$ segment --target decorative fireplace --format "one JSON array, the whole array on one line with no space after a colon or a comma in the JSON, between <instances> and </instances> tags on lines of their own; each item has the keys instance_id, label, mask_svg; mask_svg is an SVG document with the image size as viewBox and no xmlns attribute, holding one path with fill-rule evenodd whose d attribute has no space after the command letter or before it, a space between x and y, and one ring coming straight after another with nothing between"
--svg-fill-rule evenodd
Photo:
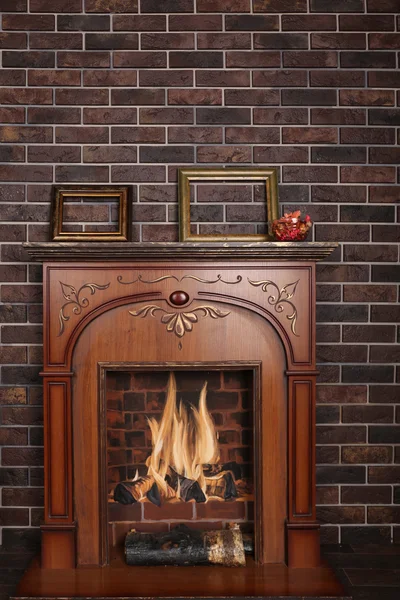
<instances>
[{"instance_id":1,"label":"decorative fireplace","mask_svg":"<svg viewBox=\"0 0 400 600\"><path fill-rule=\"evenodd\" d=\"M19 586L18 597L220 597L317 595L344 597L341 586L320 559L319 530L315 510L315 262L329 255L335 245L323 243L148 244L49 243L26 245L31 257L44 262L45 520L42 529L41 565L34 563ZM245 568L207 567L177 567L129 567L124 564L121 547L129 530L146 533L171 531L181 523L192 530L223 529L233 520L243 532L248 550Z\"/></svg>"}]
</instances>

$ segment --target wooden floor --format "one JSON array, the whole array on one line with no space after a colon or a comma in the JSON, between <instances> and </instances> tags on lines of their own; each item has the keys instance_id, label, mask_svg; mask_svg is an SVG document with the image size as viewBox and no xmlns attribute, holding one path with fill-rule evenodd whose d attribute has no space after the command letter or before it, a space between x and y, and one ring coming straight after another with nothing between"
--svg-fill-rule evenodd
<instances>
[{"instance_id":1,"label":"wooden floor","mask_svg":"<svg viewBox=\"0 0 400 600\"><path fill-rule=\"evenodd\" d=\"M64 598L141 598L145 599L162 598L275 598L330 598L341 599L349 598L329 566L316 569L289 569L284 565L271 565L260 567L250 560L245 568L207 567L127 567L121 559L113 559L111 566L100 568L83 568L72 570L42 570L35 559L21 581L13 598Z\"/></svg>"}]
</instances>

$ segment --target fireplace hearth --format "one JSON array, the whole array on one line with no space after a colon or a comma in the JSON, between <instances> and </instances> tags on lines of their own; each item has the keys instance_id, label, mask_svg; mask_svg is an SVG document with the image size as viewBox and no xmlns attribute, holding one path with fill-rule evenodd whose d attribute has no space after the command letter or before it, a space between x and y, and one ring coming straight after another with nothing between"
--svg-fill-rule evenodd
<instances>
[{"instance_id":1,"label":"fireplace hearth","mask_svg":"<svg viewBox=\"0 0 400 600\"><path fill-rule=\"evenodd\" d=\"M303 596L345 598L343 589L320 559L319 530L315 510L315 262L331 254L333 243L263 243L201 244L61 243L25 244L31 257L44 263L45 521L42 527L42 557L28 569L15 598L51 598L292 597ZM246 550L245 567L210 566L127 566L123 556L126 534L134 557L139 543L147 544L155 535L162 539L193 537L201 545L203 540L244 536Z\"/></svg>"}]
</instances>

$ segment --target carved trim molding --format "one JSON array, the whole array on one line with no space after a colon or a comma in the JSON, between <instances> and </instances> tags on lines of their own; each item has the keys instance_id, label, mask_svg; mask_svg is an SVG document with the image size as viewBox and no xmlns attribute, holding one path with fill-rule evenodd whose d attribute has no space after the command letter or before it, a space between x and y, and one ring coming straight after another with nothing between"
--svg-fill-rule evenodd
<instances>
[{"instance_id":1,"label":"carved trim molding","mask_svg":"<svg viewBox=\"0 0 400 600\"><path fill-rule=\"evenodd\" d=\"M167 275L151 280L145 280L141 274L135 280L131 281L123 281L121 274L117 278L118 282L123 285L131 285L139 282L147 284L152 284L160 282L164 280L172 279L179 283L186 279L190 279L206 284L214 284L220 282L229 285L234 285L239 283L243 280L242 276L238 275L234 281L230 281L224 280L220 274L217 275L216 279L210 280L205 279L198 277L194 275L185 275L179 278L173 275Z\"/></svg>"},{"instance_id":2,"label":"carved trim molding","mask_svg":"<svg viewBox=\"0 0 400 600\"><path fill-rule=\"evenodd\" d=\"M60 281L60 284L63 296L66 301L61 308L59 312L59 317L60 329L57 337L61 336L64 332L65 328L65 322L69 321L70 317L65 314L65 309L69 306L73 307L71 312L75 315L80 315L83 309L89 307L89 299L85 296L80 297L84 289L89 289L91 296L95 294L97 290L106 290L110 285L110 283L103 285L92 283L87 283L82 286L78 290L73 286L64 283Z\"/></svg>"},{"instance_id":3,"label":"carved trim molding","mask_svg":"<svg viewBox=\"0 0 400 600\"><path fill-rule=\"evenodd\" d=\"M230 314L230 312L224 312L219 309L209 305L200 306L193 309L189 312L169 312L156 305L147 305L136 311L128 311L132 316L144 318L148 316L156 317L156 313L159 311L164 314L161 317L161 323L166 324L166 328L168 332L173 332L178 338L182 338L187 332L191 332L193 329L193 324L198 322L200 317L195 313L199 312L203 313L203 318L210 317L214 319L224 318Z\"/></svg>"},{"instance_id":4,"label":"carved trim molding","mask_svg":"<svg viewBox=\"0 0 400 600\"><path fill-rule=\"evenodd\" d=\"M287 284L280 289L275 283L269 280L259 281L253 281L249 279L248 280L250 284L256 287L261 286L263 292L268 292L268 288L271 286L273 290L267 298L268 304L274 307L275 312L280 313L284 312L286 305L292 312L285 317L291 322L291 332L297 337L299 337L296 331L296 326L298 314L297 309L293 302L290 301L295 295L299 279L297 281Z\"/></svg>"}]
</instances>

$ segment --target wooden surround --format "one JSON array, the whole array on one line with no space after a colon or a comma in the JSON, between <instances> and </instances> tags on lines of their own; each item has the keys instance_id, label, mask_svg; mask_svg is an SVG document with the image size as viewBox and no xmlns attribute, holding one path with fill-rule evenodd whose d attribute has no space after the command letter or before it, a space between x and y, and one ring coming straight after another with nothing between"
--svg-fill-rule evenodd
<instances>
[{"instance_id":1,"label":"wooden surround","mask_svg":"<svg viewBox=\"0 0 400 600\"><path fill-rule=\"evenodd\" d=\"M21 582L16 597L190 597L267 596L273 590L281 596L301 595L344 597L343 591L328 568L321 564L315 498L315 262L329 255L336 245L327 243L236 243L194 244L74 243L25 244L32 259L43 261L44 309L45 497L45 519L42 529L41 565L34 563ZM202 567L192 569L189 578L178 568L126 567L121 558L110 556L107 517L107 483L104 445L105 377L108 371L184 369L250 369L254 375L255 560L242 569ZM131 585L138 577L141 584Z\"/></svg>"}]
</instances>

